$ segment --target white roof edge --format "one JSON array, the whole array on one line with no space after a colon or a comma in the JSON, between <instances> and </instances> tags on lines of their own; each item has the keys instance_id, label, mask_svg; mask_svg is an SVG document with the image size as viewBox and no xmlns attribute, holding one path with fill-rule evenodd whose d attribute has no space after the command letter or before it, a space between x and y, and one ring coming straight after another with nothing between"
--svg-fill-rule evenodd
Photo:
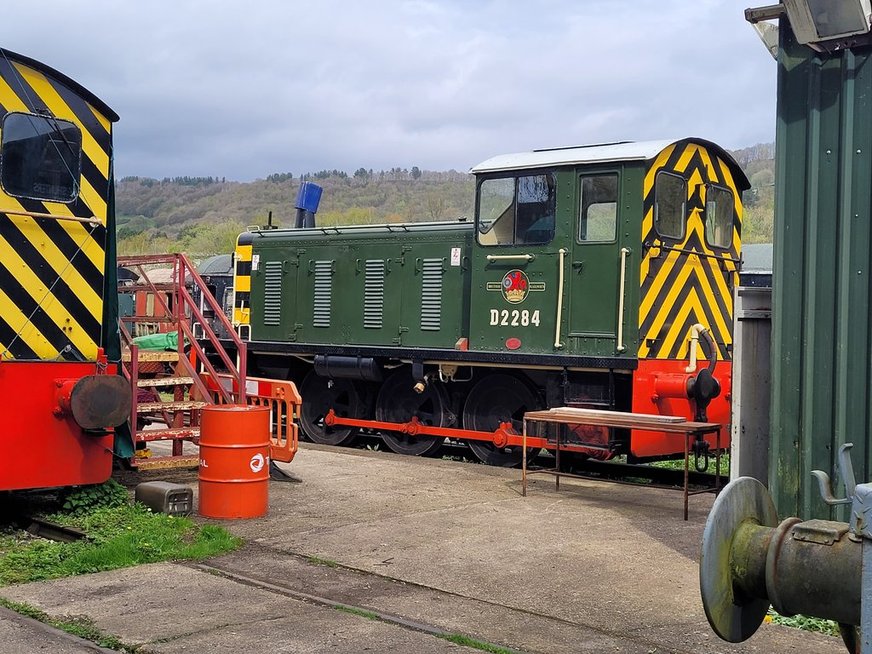
<instances>
[{"instance_id":1,"label":"white roof edge","mask_svg":"<svg viewBox=\"0 0 872 654\"><path fill-rule=\"evenodd\" d=\"M576 147L559 148L500 155L488 159L470 169L470 173L479 173L550 167L566 165L604 163L632 160L647 160L653 158L668 146L682 139L669 139L667 140L628 142Z\"/></svg>"}]
</instances>

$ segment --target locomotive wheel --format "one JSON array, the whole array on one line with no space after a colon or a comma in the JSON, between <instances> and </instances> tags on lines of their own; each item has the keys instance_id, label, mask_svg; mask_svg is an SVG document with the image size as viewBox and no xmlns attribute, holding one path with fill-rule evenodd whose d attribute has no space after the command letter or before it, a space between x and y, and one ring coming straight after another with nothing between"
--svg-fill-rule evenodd
<instances>
[{"instance_id":1,"label":"locomotive wheel","mask_svg":"<svg viewBox=\"0 0 872 654\"><path fill-rule=\"evenodd\" d=\"M463 424L466 429L491 432L497 429L502 422L510 422L517 434L522 433L523 413L540 408L540 403L534 391L525 383L518 378L511 375L498 373L486 376L475 385L467 397L463 412ZM508 467L515 467L521 464L523 455L523 448L519 446L498 447L492 443L483 441L469 440L468 445L479 460L489 465ZM537 453L536 448L528 448L528 459Z\"/></svg>"},{"instance_id":2,"label":"locomotive wheel","mask_svg":"<svg viewBox=\"0 0 872 654\"><path fill-rule=\"evenodd\" d=\"M360 416L365 406L364 400L353 381L345 379L330 380L311 371L305 378L300 389L300 394L303 400L300 416L301 425L305 433L313 442L331 445L350 445L357 433L356 428L339 426L331 428L324 424L324 419L331 407L337 416L356 418Z\"/></svg>"},{"instance_id":3,"label":"locomotive wheel","mask_svg":"<svg viewBox=\"0 0 872 654\"><path fill-rule=\"evenodd\" d=\"M448 407L448 400L445 392L439 384L428 384L422 393L416 393L413 387L415 383L409 371L405 370L395 373L386 380L379 393L376 405L376 420L403 423L409 422L414 415L423 424L442 427L450 425L453 421L453 417ZM435 454L444 443L445 438L424 435L414 436L397 432L384 432L382 437L386 445L394 452L407 455L428 456Z\"/></svg>"}]
</instances>

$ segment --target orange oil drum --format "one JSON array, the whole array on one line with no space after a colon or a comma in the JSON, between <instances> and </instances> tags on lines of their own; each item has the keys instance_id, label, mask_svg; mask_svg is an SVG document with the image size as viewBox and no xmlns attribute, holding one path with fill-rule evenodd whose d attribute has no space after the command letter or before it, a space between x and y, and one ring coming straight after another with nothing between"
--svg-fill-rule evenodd
<instances>
[{"instance_id":1,"label":"orange oil drum","mask_svg":"<svg viewBox=\"0 0 872 654\"><path fill-rule=\"evenodd\" d=\"M228 519L261 517L267 513L268 503L270 429L270 408L265 406L233 405L215 405L202 408L200 443L199 486L199 514L205 517Z\"/></svg>"}]
</instances>

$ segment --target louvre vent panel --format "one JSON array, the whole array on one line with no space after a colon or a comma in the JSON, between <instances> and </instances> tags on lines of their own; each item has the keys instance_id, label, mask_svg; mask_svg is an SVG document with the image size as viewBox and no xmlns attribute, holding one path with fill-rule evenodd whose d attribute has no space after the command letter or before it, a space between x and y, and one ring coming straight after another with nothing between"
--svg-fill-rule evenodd
<instances>
[{"instance_id":1,"label":"louvre vent panel","mask_svg":"<svg viewBox=\"0 0 872 654\"><path fill-rule=\"evenodd\" d=\"M264 268L264 298L263 307L264 315L263 319L264 325L271 326L279 326L281 322L282 292L283 276L283 266L282 262L266 262Z\"/></svg>"},{"instance_id":2,"label":"louvre vent panel","mask_svg":"<svg viewBox=\"0 0 872 654\"><path fill-rule=\"evenodd\" d=\"M385 261L381 259L375 260L366 260L365 267L364 310L364 328L373 329L383 328L385 283Z\"/></svg>"},{"instance_id":3,"label":"louvre vent panel","mask_svg":"<svg viewBox=\"0 0 872 654\"><path fill-rule=\"evenodd\" d=\"M332 300L333 260L314 261L314 287L313 310L313 327L331 327Z\"/></svg>"},{"instance_id":4,"label":"louvre vent panel","mask_svg":"<svg viewBox=\"0 0 872 654\"><path fill-rule=\"evenodd\" d=\"M421 331L439 331L441 327L441 320L443 285L443 260L439 258L428 259L424 258L422 266L421 320Z\"/></svg>"}]
</instances>

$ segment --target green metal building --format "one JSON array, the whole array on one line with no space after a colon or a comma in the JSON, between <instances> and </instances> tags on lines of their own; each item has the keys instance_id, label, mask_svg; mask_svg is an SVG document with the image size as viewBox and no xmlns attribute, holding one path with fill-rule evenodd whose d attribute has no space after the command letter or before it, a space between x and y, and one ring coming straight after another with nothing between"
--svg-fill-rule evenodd
<instances>
[{"instance_id":1,"label":"green metal building","mask_svg":"<svg viewBox=\"0 0 872 654\"><path fill-rule=\"evenodd\" d=\"M853 442L853 458L858 482L872 478L869 441L872 418L869 401L872 372L872 326L869 315L872 260L872 55L869 41L819 51L798 43L785 16L779 20L775 252L773 273L772 410L770 486L780 515L829 518L832 512L823 502L810 470L821 469L832 473L840 444ZM839 479L833 485L844 493ZM834 517L845 520L846 514L836 513Z\"/></svg>"}]
</instances>

